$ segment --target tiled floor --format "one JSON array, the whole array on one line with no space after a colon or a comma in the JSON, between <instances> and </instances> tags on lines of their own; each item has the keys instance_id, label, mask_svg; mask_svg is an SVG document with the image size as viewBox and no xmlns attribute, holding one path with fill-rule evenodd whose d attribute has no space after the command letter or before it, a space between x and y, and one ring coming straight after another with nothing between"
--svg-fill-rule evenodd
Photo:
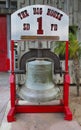
<instances>
[{"instance_id":1,"label":"tiled floor","mask_svg":"<svg viewBox=\"0 0 81 130\"><path fill-rule=\"evenodd\" d=\"M0 71L0 126L3 119L6 108L9 100L9 73L1 73Z\"/></svg>"}]
</instances>

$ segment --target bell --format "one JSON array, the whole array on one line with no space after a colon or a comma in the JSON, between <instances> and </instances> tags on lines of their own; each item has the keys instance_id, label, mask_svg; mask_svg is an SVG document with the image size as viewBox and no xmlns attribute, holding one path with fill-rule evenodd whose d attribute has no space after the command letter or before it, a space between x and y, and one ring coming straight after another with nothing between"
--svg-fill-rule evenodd
<instances>
[{"instance_id":1,"label":"bell","mask_svg":"<svg viewBox=\"0 0 81 130\"><path fill-rule=\"evenodd\" d=\"M52 63L50 61L40 60L34 60L36 61L27 62L26 65L27 72L26 73L26 81L24 86L22 87L21 88L18 94L22 99L33 102L38 102L38 103L52 100L56 98L58 96L59 88L55 87L54 82L53 84L52 68Z\"/></svg>"}]
</instances>

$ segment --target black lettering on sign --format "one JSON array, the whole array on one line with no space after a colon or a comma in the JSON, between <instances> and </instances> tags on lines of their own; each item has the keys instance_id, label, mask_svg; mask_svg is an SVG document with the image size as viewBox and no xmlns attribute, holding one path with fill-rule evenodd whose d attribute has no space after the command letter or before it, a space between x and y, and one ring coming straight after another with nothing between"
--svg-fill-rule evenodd
<instances>
[{"instance_id":1,"label":"black lettering on sign","mask_svg":"<svg viewBox=\"0 0 81 130\"><path fill-rule=\"evenodd\" d=\"M28 14L27 10L25 10L19 13L18 14L18 15L20 18L21 19L25 18L29 16L29 12Z\"/></svg>"},{"instance_id":2,"label":"black lettering on sign","mask_svg":"<svg viewBox=\"0 0 81 130\"><path fill-rule=\"evenodd\" d=\"M47 15L55 18L59 20L61 20L63 15L63 14L60 13L56 11L52 10L48 8L47 13Z\"/></svg>"},{"instance_id":3,"label":"black lettering on sign","mask_svg":"<svg viewBox=\"0 0 81 130\"><path fill-rule=\"evenodd\" d=\"M57 31L58 27L57 24L51 24L51 31Z\"/></svg>"},{"instance_id":4,"label":"black lettering on sign","mask_svg":"<svg viewBox=\"0 0 81 130\"><path fill-rule=\"evenodd\" d=\"M24 23L23 26L23 30L30 30L30 24L28 23Z\"/></svg>"},{"instance_id":5,"label":"black lettering on sign","mask_svg":"<svg viewBox=\"0 0 81 130\"><path fill-rule=\"evenodd\" d=\"M36 15L42 15L42 8L33 8L33 14Z\"/></svg>"}]
</instances>

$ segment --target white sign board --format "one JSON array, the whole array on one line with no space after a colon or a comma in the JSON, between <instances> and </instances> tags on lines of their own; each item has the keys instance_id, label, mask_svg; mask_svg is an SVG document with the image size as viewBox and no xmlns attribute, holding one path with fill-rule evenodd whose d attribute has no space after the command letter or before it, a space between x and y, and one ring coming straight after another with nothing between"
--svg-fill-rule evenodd
<instances>
[{"instance_id":1,"label":"white sign board","mask_svg":"<svg viewBox=\"0 0 81 130\"><path fill-rule=\"evenodd\" d=\"M45 38L50 39L54 37L57 39L55 40L62 41L67 41L68 39L68 33L69 19L67 15L63 12L62 11L50 6L44 5L32 5L30 6L29 6L22 8L18 10L14 13L11 16L11 39L14 40L20 40L28 38L30 39L30 38L34 39L39 37L41 40L41 38Z\"/></svg>"}]
</instances>

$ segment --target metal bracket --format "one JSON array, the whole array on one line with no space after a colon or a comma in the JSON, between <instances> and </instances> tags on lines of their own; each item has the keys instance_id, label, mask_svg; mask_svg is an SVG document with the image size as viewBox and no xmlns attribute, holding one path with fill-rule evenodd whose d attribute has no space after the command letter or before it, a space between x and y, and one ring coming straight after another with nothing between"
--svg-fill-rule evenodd
<instances>
[{"instance_id":1,"label":"metal bracket","mask_svg":"<svg viewBox=\"0 0 81 130\"><path fill-rule=\"evenodd\" d=\"M60 60L58 56L52 52L51 53L50 49L38 49L32 48L31 50L23 55L20 60L20 65L19 63L20 67L19 69L21 70L25 70L23 71L26 72L26 62L28 61L35 60L37 58L43 58L49 60L51 60L54 64L54 72L55 74L60 73L61 76L62 72L61 74L62 71L60 63Z\"/></svg>"}]
</instances>

